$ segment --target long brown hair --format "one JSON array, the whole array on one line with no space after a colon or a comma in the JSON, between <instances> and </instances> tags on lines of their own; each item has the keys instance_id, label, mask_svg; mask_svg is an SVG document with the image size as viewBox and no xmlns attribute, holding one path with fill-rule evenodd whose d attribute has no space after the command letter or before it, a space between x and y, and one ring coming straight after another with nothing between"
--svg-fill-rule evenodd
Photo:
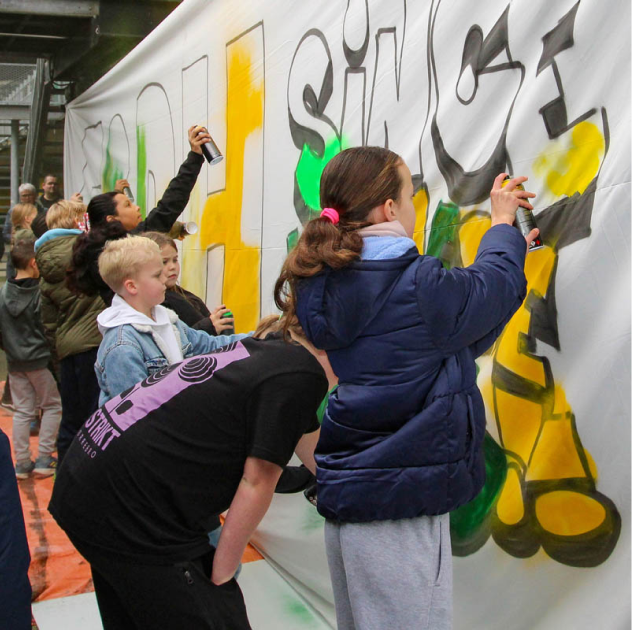
<instances>
[{"instance_id":1,"label":"long brown hair","mask_svg":"<svg viewBox=\"0 0 632 630\"><path fill-rule=\"evenodd\" d=\"M358 230L369 225L368 216L374 208L383 204L389 199L399 200L403 183L398 168L403 162L400 156L387 149L379 147L357 147L343 151L330 160L322 174L320 184L320 208L334 208L341 218L336 226L328 218L316 218L307 223L294 249L288 254L276 283L274 292L275 304L285 314L283 330L287 334L289 328L298 323L296 316L296 284L302 278L312 277L322 271L325 266L335 269L343 268L360 257L363 243Z\"/></svg>"}]
</instances>

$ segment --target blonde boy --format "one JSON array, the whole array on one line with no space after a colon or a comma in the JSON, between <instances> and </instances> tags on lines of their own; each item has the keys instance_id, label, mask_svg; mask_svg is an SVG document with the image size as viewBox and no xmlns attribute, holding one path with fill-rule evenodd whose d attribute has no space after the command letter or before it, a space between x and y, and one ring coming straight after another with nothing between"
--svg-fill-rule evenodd
<instances>
[{"instance_id":1,"label":"blonde boy","mask_svg":"<svg viewBox=\"0 0 632 630\"><path fill-rule=\"evenodd\" d=\"M162 306L166 290L162 259L158 245L146 237L130 235L124 238L108 242L98 260L99 272L106 283L115 293L111 306L100 314L97 320L103 339L98 351L95 368L101 392L99 403L101 405L157 371L191 356L212 352L218 348L248 336L243 334L212 336L204 332L192 329L181 321L174 312Z\"/></svg>"},{"instance_id":2,"label":"blonde boy","mask_svg":"<svg viewBox=\"0 0 632 630\"><path fill-rule=\"evenodd\" d=\"M86 212L86 205L77 201L65 200L61 200L51 206L46 215L45 221L49 230L60 229L79 229L79 226L83 221L84 216Z\"/></svg>"}]
</instances>

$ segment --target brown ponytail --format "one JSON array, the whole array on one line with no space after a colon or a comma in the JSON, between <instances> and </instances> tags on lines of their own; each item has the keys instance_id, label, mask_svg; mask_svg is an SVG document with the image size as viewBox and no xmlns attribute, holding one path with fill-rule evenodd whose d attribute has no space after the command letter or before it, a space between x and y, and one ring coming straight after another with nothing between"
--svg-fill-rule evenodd
<instances>
[{"instance_id":1,"label":"brown ponytail","mask_svg":"<svg viewBox=\"0 0 632 630\"><path fill-rule=\"evenodd\" d=\"M336 226L328 218L316 218L307 223L295 248L288 254L275 285L274 296L276 306L283 312L283 329L286 336L290 327L298 325L296 314L296 285L299 280L319 274L326 266L335 269L341 269L360 258L363 242L358 230L371 224L368 218L373 209L383 204L389 199L398 200L402 189L402 181L398 168L403 162L398 155L387 149L376 147L356 147L341 152L328 163L323 172L320 184L320 198L321 208L329 207L335 209L341 218Z\"/></svg>"}]
</instances>

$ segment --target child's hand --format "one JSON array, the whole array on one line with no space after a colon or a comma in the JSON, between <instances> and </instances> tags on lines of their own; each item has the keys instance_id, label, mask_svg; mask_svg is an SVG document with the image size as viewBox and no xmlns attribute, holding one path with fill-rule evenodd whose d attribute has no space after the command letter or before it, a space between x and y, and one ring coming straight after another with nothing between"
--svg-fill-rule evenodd
<instances>
[{"instance_id":1,"label":"child's hand","mask_svg":"<svg viewBox=\"0 0 632 630\"><path fill-rule=\"evenodd\" d=\"M504 223L511 225L514 223L516 212L519 206L532 210L533 206L529 203L528 199L537 196L533 193L515 188L520 184L526 182L528 178L524 176L515 177L507 182L503 188L502 183L507 174L501 173L496 177L490 194L491 204L491 212L492 226Z\"/></svg>"},{"instance_id":2,"label":"child's hand","mask_svg":"<svg viewBox=\"0 0 632 630\"><path fill-rule=\"evenodd\" d=\"M234 318L230 317L222 318L222 315L230 311L228 310L225 305L221 305L214 309L211 313L210 318L217 333L218 334L222 334L226 330L233 328L234 322Z\"/></svg>"}]
</instances>

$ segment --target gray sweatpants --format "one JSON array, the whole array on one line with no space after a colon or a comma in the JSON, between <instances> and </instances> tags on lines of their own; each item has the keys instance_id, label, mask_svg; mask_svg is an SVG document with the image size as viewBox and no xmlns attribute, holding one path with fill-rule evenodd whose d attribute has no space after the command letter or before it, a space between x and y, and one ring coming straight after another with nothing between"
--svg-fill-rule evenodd
<instances>
[{"instance_id":1,"label":"gray sweatpants","mask_svg":"<svg viewBox=\"0 0 632 630\"><path fill-rule=\"evenodd\" d=\"M42 415L38 446L38 456L51 455L55 448L55 443L61 418L61 401L57 386L51 373L47 368L26 372L11 372L11 391L15 410L13 416L13 443L15 459L18 464L30 461L29 437L30 433L30 423L39 417L38 403L42 411Z\"/></svg>"},{"instance_id":2,"label":"gray sweatpants","mask_svg":"<svg viewBox=\"0 0 632 630\"><path fill-rule=\"evenodd\" d=\"M340 524L330 521L325 522L325 540L328 562L334 593L338 630L450 630L452 626L452 560L449 527L449 514L438 516L425 516L412 519Z\"/></svg>"}]
</instances>

